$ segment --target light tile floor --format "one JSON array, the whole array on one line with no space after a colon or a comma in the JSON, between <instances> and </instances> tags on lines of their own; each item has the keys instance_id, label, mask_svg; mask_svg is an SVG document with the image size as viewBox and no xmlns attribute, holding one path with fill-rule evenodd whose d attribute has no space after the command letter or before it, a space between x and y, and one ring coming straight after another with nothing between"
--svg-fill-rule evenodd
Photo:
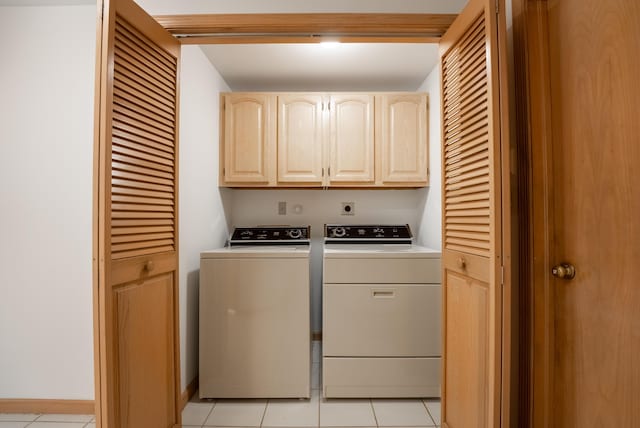
<instances>
[{"instance_id":1,"label":"light tile floor","mask_svg":"<svg viewBox=\"0 0 640 428\"><path fill-rule=\"evenodd\" d=\"M182 415L184 428L218 427L231 428L236 427L251 428L277 428L358 427L362 428L389 427L399 428L440 427L440 399L322 399L321 394L321 349L320 342L314 342L313 347L312 382L312 396L310 400L286 399L252 400L199 400L196 395L186 406Z\"/></svg>"},{"instance_id":2,"label":"light tile floor","mask_svg":"<svg viewBox=\"0 0 640 428\"><path fill-rule=\"evenodd\" d=\"M200 400L196 394L185 408L182 415L184 428L219 427L267 428L360 427L366 428L385 427L403 428L432 427L440 427L440 401L436 399L325 399L321 398L321 351L320 342L314 342L313 347L312 382L312 397L308 400L271 399L267 400ZM0 428L95 428L94 415L15 414L0 414Z\"/></svg>"}]
</instances>

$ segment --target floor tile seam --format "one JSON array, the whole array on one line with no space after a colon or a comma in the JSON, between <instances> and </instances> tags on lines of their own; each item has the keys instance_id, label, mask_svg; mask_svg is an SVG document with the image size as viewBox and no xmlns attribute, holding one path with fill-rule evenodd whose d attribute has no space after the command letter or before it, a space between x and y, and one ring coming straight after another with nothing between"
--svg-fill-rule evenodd
<instances>
[{"instance_id":1,"label":"floor tile seam","mask_svg":"<svg viewBox=\"0 0 640 428\"><path fill-rule=\"evenodd\" d=\"M262 427L263 425L269 403L271 402L271 399L267 399L265 403L265 404L260 422L259 427Z\"/></svg>"},{"instance_id":2,"label":"floor tile seam","mask_svg":"<svg viewBox=\"0 0 640 428\"><path fill-rule=\"evenodd\" d=\"M371 407L374 418L375 424L376 422L376 427L380 427L373 403L373 401L370 397L369 399L370 407Z\"/></svg>"},{"instance_id":3,"label":"floor tile seam","mask_svg":"<svg viewBox=\"0 0 640 428\"><path fill-rule=\"evenodd\" d=\"M217 400L213 402L213 404L210 409L202 424L202 427L204 427L207 421L211 415L218 402Z\"/></svg>"},{"instance_id":4,"label":"floor tile seam","mask_svg":"<svg viewBox=\"0 0 640 428\"><path fill-rule=\"evenodd\" d=\"M323 399L323 395L321 391L318 395L318 417L317 419L318 425L316 426L320 427L321 419L321 404Z\"/></svg>"},{"instance_id":5,"label":"floor tile seam","mask_svg":"<svg viewBox=\"0 0 640 428\"><path fill-rule=\"evenodd\" d=\"M423 398L421 401L426 410L429 417L430 418L433 425L434 426L438 426L435 421L435 418L432 416L430 411L426 403Z\"/></svg>"}]
</instances>

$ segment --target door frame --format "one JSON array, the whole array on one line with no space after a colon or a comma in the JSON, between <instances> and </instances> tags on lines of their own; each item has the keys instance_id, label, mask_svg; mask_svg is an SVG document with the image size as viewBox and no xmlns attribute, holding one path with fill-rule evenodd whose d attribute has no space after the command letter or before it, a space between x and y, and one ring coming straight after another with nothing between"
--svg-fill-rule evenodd
<instances>
[{"instance_id":1,"label":"door frame","mask_svg":"<svg viewBox=\"0 0 640 428\"><path fill-rule=\"evenodd\" d=\"M513 24L516 98L522 101L516 107L517 136L518 184L519 189L518 210L520 217L518 256L520 260L520 271L518 276L521 292L519 307L522 314L520 330L521 338L521 376L522 388L519 403L522 413L521 419L524 427L552 427L551 412L552 408L551 393L553 374L553 289L550 275L553 252L553 201L550 196L553 185L552 163L551 94L550 86L547 0L513 0Z\"/></svg>"},{"instance_id":2,"label":"door frame","mask_svg":"<svg viewBox=\"0 0 640 428\"><path fill-rule=\"evenodd\" d=\"M101 282L99 266L104 254L99 254L99 244L104 238L98 214L101 208L99 196L104 190L104 184L99 181L101 156L100 135L104 122L99 109L103 89L100 84L102 67L102 43L103 15L110 0L97 0L98 12L97 23L94 139L93 216L93 284L94 348L96 411L104 397L107 374L100 365L100 354L109 352L99 333L104 321L100 315L100 286ZM352 14L252 14L244 17L249 20L228 34L229 38L201 37L180 40L182 44L251 43L305 43L322 41L322 37L299 37L283 34L281 22L276 19L285 19L287 23L296 22L297 26L308 27L314 35L333 32L332 26L337 18L345 25L355 22ZM503 227L503 238L501 255L504 268L503 277L503 324L501 342L502 359L501 382L501 416L503 423L508 423L518 416L519 411L514 408L514 400L517 396L522 381L517 381L518 373L514 373L514 362L523 349L521 343L519 350L511 346L519 316L512 298L512 265L516 259L527 260L515 253L511 233L512 217L510 212L505 212L505 204L501 203ZM420 35L415 34L416 14L361 14L363 18L377 20L385 23L383 31L367 35L367 25L355 24L348 31L343 41L362 43L437 43L456 15L438 14L417 14L433 27L436 20L439 29ZM238 19L237 15L221 15L185 15L155 16L153 17L174 35L195 32L202 23L197 20ZM502 200L508 200L510 181L510 154L507 138L503 138L503 148L500 159L495 159L501 164L503 180ZM508 88L506 80L500 79L501 101L501 134L509 136L509 124L504 122L507 117L506 102ZM263 36L239 37L257 22L268 27L259 29ZM332 15L330 22L318 22L313 15ZM498 29L500 37L507 37L506 28L501 20ZM507 75L507 63L500 62L500 74ZM412 33L402 35L402 29L409 27L414 29ZM504 15L504 1L500 1L499 14ZM519 3L525 4L528 0L513 0L515 9ZM182 370L178 360L178 374ZM176 327L179 331L179 313ZM228 31L227 26L217 23ZM523 400L516 400L519 406ZM182 26L173 28L177 23ZM209 25L216 26L210 20ZM518 309L523 309L520 303ZM271 20L275 15L276 21Z\"/></svg>"}]
</instances>

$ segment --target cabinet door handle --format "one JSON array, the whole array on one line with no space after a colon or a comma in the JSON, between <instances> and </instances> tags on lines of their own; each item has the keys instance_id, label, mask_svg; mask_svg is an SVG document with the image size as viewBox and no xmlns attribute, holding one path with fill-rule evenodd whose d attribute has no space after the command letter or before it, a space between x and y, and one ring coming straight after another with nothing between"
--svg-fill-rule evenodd
<instances>
[{"instance_id":1,"label":"cabinet door handle","mask_svg":"<svg viewBox=\"0 0 640 428\"><path fill-rule=\"evenodd\" d=\"M392 290L374 290L373 289L372 294L374 298L391 298L395 297L395 292Z\"/></svg>"}]
</instances>

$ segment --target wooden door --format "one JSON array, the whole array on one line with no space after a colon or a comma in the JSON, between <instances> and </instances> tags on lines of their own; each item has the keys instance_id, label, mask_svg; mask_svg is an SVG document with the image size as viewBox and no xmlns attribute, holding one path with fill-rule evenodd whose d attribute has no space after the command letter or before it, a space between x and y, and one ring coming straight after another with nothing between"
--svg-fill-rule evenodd
<instances>
[{"instance_id":1,"label":"wooden door","mask_svg":"<svg viewBox=\"0 0 640 428\"><path fill-rule=\"evenodd\" d=\"M443 297L444 333L442 404L442 425L450 428L497 427L501 424L502 389L502 347L509 345L502 342L503 304L502 272L503 266L503 237L509 236L501 214L509 211L508 191L503 193L502 151L508 142L506 132L507 118L500 105L506 94L500 91L503 77L498 59L505 56L503 38L498 39L498 16L494 0L471 0L441 40L442 103L443 123Z\"/></svg>"},{"instance_id":2,"label":"wooden door","mask_svg":"<svg viewBox=\"0 0 640 428\"><path fill-rule=\"evenodd\" d=\"M329 112L330 120L330 161L328 174L330 184L372 184L374 180L374 150L375 146L374 135L374 96L363 94L342 94L331 96Z\"/></svg>"},{"instance_id":3,"label":"wooden door","mask_svg":"<svg viewBox=\"0 0 640 428\"><path fill-rule=\"evenodd\" d=\"M222 157L223 161L222 172L224 184L241 184L262 185L275 184L276 155L275 151L276 135L276 108L274 95L254 93L224 94L224 140Z\"/></svg>"},{"instance_id":4,"label":"wooden door","mask_svg":"<svg viewBox=\"0 0 640 428\"><path fill-rule=\"evenodd\" d=\"M323 97L319 95L294 94L278 96L278 175L277 179L279 183L290 184L312 184L321 185L324 180L324 167L323 150L324 142Z\"/></svg>"},{"instance_id":5,"label":"wooden door","mask_svg":"<svg viewBox=\"0 0 640 428\"><path fill-rule=\"evenodd\" d=\"M528 11L530 57L528 67L533 184L533 258L534 286L533 421L535 427L636 427L640 418L639 396L640 386L640 286L640 168L640 85L637 80L640 70L640 2L625 0L565 0L534 2ZM575 266L575 279L553 277L551 269L562 262Z\"/></svg>"},{"instance_id":6,"label":"wooden door","mask_svg":"<svg viewBox=\"0 0 640 428\"><path fill-rule=\"evenodd\" d=\"M131 0L113 0L105 2L98 45L96 120L95 181L94 271L96 371L96 427L109 428L147 428L170 427L180 423L181 413L179 362L177 193L178 77L180 47L178 42Z\"/></svg>"},{"instance_id":7,"label":"wooden door","mask_svg":"<svg viewBox=\"0 0 640 428\"><path fill-rule=\"evenodd\" d=\"M377 96L380 122L381 180L382 184L409 183L419 183L428 184L428 170L427 99L426 94L390 94Z\"/></svg>"}]
</instances>

